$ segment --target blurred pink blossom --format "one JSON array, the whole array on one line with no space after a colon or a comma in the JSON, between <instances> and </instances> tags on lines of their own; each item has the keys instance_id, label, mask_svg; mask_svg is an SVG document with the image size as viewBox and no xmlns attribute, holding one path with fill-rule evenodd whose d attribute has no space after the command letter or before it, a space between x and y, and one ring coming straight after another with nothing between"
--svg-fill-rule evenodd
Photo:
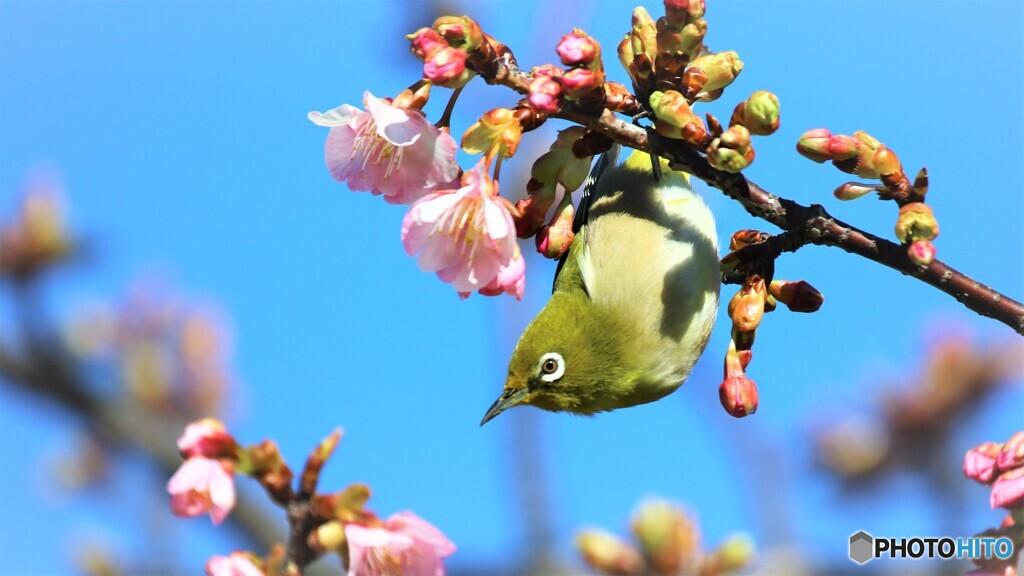
<instances>
[{"instance_id":1,"label":"blurred pink blossom","mask_svg":"<svg viewBox=\"0 0 1024 576\"><path fill-rule=\"evenodd\" d=\"M325 146L325 161L332 176L355 191L370 191L376 195L384 195L387 202L395 204L408 204L414 202L435 186L452 180L457 176L459 168L454 157L458 147L451 135L432 125L419 110L404 109L394 106L389 100L376 98L367 90L363 100L366 110L360 110L347 104L324 113L312 111L307 115L314 124L331 128Z\"/></svg>"},{"instance_id":2,"label":"blurred pink blossom","mask_svg":"<svg viewBox=\"0 0 1024 576\"><path fill-rule=\"evenodd\" d=\"M461 293L468 293L485 288L497 279L503 268L510 267L517 248L511 204L497 194L496 186L487 173L487 166L483 160L462 176L462 188L455 190L444 190L429 194L413 204L402 223L402 243L409 255L420 253L418 262L421 269L436 272L441 281L450 282Z\"/></svg>"},{"instance_id":3,"label":"blurred pink blossom","mask_svg":"<svg viewBox=\"0 0 1024 576\"><path fill-rule=\"evenodd\" d=\"M214 524L221 524L235 505L235 489L231 472L221 461L198 456L186 460L168 482L167 489L171 496L171 512L177 516L184 517L194 517L208 512Z\"/></svg>"},{"instance_id":4,"label":"blurred pink blossom","mask_svg":"<svg viewBox=\"0 0 1024 576\"><path fill-rule=\"evenodd\" d=\"M205 567L206 576L264 576L264 572L254 564L249 555L243 552L232 552L230 556L215 556L209 559Z\"/></svg>"},{"instance_id":5,"label":"blurred pink blossom","mask_svg":"<svg viewBox=\"0 0 1024 576\"><path fill-rule=\"evenodd\" d=\"M227 450L235 446L235 441L232 436L227 433L223 424L218 420L211 418L207 418L188 424L182 435L177 442L180 453L187 458L195 456L200 456L210 458L220 456Z\"/></svg>"},{"instance_id":6,"label":"blurred pink blossom","mask_svg":"<svg viewBox=\"0 0 1024 576\"><path fill-rule=\"evenodd\" d=\"M1003 507L1001 508L1012 509L1024 507L1024 467L1020 467L1007 472L1002 472L992 484L990 496L990 504L993 509Z\"/></svg>"},{"instance_id":7,"label":"blurred pink blossom","mask_svg":"<svg viewBox=\"0 0 1024 576\"><path fill-rule=\"evenodd\" d=\"M409 575L422 576L443 576L445 572L443 559L453 554L456 548L437 528L409 511L393 514L381 527L368 527L349 523L345 529L350 554L349 576Z\"/></svg>"},{"instance_id":8,"label":"blurred pink blossom","mask_svg":"<svg viewBox=\"0 0 1024 576\"><path fill-rule=\"evenodd\" d=\"M998 454L1001 446L993 442L988 442L968 451L964 460L963 467L965 476L982 483L987 483L991 482L995 469L996 457Z\"/></svg>"}]
</instances>

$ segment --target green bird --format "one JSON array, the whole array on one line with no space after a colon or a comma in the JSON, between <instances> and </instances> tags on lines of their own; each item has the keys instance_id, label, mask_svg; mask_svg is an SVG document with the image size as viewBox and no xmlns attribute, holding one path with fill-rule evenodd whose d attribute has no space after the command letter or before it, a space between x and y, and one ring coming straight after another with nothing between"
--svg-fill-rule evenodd
<instances>
[{"instance_id":1,"label":"green bird","mask_svg":"<svg viewBox=\"0 0 1024 576\"><path fill-rule=\"evenodd\" d=\"M661 176L655 176L651 155L635 150L623 165L614 166L617 150L601 157L593 169L573 225L578 234L558 267L551 299L521 336L510 361L504 391L483 416L482 425L514 405L529 405L550 411L587 415L652 402L672 393L683 383L708 342L717 314L721 274L714 217L702 199L692 191L687 174L670 170L667 161L659 159Z\"/></svg>"}]
</instances>

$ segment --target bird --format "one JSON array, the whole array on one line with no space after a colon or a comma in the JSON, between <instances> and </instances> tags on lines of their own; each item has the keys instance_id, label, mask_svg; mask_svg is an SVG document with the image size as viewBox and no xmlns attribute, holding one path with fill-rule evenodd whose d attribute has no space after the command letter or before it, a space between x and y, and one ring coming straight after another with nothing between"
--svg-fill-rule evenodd
<instances>
[{"instance_id":1,"label":"bird","mask_svg":"<svg viewBox=\"0 0 1024 576\"><path fill-rule=\"evenodd\" d=\"M547 411L589 415L657 401L681 387L708 343L717 315L721 277L715 221L710 209L691 187L688 174L671 170L665 159L634 150L623 164L616 164L617 146L597 159L585 186L573 224L576 237L557 267L552 296L521 336L513 352L502 393L484 415L481 426L513 406L530 405Z\"/></svg>"}]
</instances>

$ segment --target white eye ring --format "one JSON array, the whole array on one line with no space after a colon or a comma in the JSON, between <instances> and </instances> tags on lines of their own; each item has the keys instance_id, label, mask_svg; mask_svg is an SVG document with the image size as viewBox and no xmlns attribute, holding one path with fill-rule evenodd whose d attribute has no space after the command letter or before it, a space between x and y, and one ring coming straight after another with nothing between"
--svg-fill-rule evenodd
<instances>
[{"instance_id":1,"label":"white eye ring","mask_svg":"<svg viewBox=\"0 0 1024 576\"><path fill-rule=\"evenodd\" d=\"M545 382L551 383L556 381L563 376L565 369L565 363L563 358L559 353L553 352L549 352L542 356L538 364L538 372L541 374L540 379Z\"/></svg>"}]
</instances>

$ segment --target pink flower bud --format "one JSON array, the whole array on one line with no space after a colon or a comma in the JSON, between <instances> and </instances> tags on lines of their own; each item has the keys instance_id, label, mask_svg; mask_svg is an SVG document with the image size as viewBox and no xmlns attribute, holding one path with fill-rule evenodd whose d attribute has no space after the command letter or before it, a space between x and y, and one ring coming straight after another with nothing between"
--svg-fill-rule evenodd
<instances>
[{"instance_id":1,"label":"pink flower bud","mask_svg":"<svg viewBox=\"0 0 1024 576\"><path fill-rule=\"evenodd\" d=\"M1010 470L1024 465L1024 431L1015 433L1005 444L1003 444L996 460L996 464L1000 470Z\"/></svg>"},{"instance_id":2,"label":"pink flower bud","mask_svg":"<svg viewBox=\"0 0 1024 576\"><path fill-rule=\"evenodd\" d=\"M428 60L438 51L444 48L448 47L448 43L439 35L437 31L431 28L422 28L406 37L411 41L411 50L416 57L422 61Z\"/></svg>"},{"instance_id":3,"label":"pink flower bud","mask_svg":"<svg viewBox=\"0 0 1024 576\"><path fill-rule=\"evenodd\" d=\"M815 312L820 308L823 302L823 295L810 284L802 281L772 281L769 287L769 292L775 299L784 304L793 312Z\"/></svg>"},{"instance_id":4,"label":"pink flower bud","mask_svg":"<svg viewBox=\"0 0 1024 576\"><path fill-rule=\"evenodd\" d=\"M964 458L963 469L965 476L980 483L987 484L991 482L996 468L996 460L1000 450L1001 445L991 442L987 442L968 451Z\"/></svg>"},{"instance_id":5,"label":"pink flower bud","mask_svg":"<svg viewBox=\"0 0 1024 576\"><path fill-rule=\"evenodd\" d=\"M797 151L802 155L818 163L822 163L830 159L829 144L832 137L831 133L826 129L812 129L800 136L797 145Z\"/></svg>"},{"instance_id":6,"label":"pink flower bud","mask_svg":"<svg viewBox=\"0 0 1024 576\"><path fill-rule=\"evenodd\" d=\"M858 182L847 182L835 189L833 194L838 200L847 201L856 199L866 195L872 192L877 192L879 189L875 186L863 184Z\"/></svg>"},{"instance_id":7,"label":"pink flower bud","mask_svg":"<svg viewBox=\"0 0 1024 576\"><path fill-rule=\"evenodd\" d=\"M177 443L179 450L184 457L201 456L209 458L228 457L234 457L239 446L231 435L227 433L223 424L218 420L211 418L206 418L187 425L182 436L178 439Z\"/></svg>"},{"instance_id":8,"label":"pink flower bud","mask_svg":"<svg viewBox=\"0 0 1024 576\"><path fill-rule=\"evenodd\" d=\"M993 482L990 495L990 504L992 509L999 508L1014 509L1024 506L1024 467L1020 467L1000 474L997 479Z\"/></svg>"},{"instance_id":9,"label":"pink flower bud","mask_svg":"<svg viewBox=\"0 0 1024 576\"><path fill-rule=\"evenodd\" d=\"M513 215L517 237L522 238L530 238L537 234L538 230L545 222L547 213L555 200L556 185L554 181L547 183L542 183L532 178L527 187L531 195L517 202L515 206L518 215Z\"/></svg>"},{"instance_id":10,"label":"pink flower bud","mask_svg":"<svg viewBox=\"0 0 1024 576\"><path fill-rule=\"evenodd\" d=\"M564 90L568 95L577 97L602 87L604 80L604 73L586 68L575 68L566 72L561 79L561 83Z\"/></svg>"},{"instance_id":11,"label":"pink flower bud","mask_svg":"<svg viewBox=\"0 0 1024 576\"><path fill-rule=\"evenodd\" d=\"M919 240L913 242L908 246L907 251L909 259L919 266L928 266L934 261L936 253L936 249L933 243L928 240Z\"/></svg>"},{"instance_id":12,"label":"pink flower bud","mask_svg":"<svg viewBox=\"0 0 1024 576\"><path fill-rule=\"evenodd\" d=\"M535 239L538 252L550 259L559 259L570 249L574 236L572 225L574 214L574 208L570 196L566 193L550 224L541 227L537 234Z\"/></svg>"},{"instance_id":13,"label":"pink flower bud","mask_svg":"<svg viewBox=\"0 0 1024 576\"><path fill-rule=\"evenodd\" d=\"M528 99L529 103L538 111L543 113L552 114L557 112L561 104L562 85L556 80L544 75L540 75L535 77L529 86Z\"/></svg>"},{"instance_id":14,"label":"pink flower bud","mask_svg":"<svg viewBox=\"0 0 1024 576\"><path fill-rule=\"evenodd\" d=\"M435 52L425 61L423 71L424 77L436 84L445 84L459 78L466 72L466 53L458 49L450 47L445 47Z\"/></svg>"},{"instance_id":15,"label":"pink flower bud","mask_svg":"<svg viewBox=\"0 0 1024 576\"><path fill-rule=\"evenodd\" d=\"M571 33L564 36L559 43L556 48L563 64L567 66L587 66L593 63L596 59L600 57L600 47L596 40L595 40L580 29L574 29Z\"/></svg>"},{"instance_id":16,"label":"pink flower bud","mask_svg":"<svg viewBox=\"0 0 1024 576\"><path fill-rule=\"evenodd\" d=\"M755 383L744 375L724 379L719 389L720 400L722 405L729 414L737 418L745 417L756 412L758 405L758 391Z\"/></svg>"},{"instance_id":17,"label":"pink flower bud","mask_svg":"<svg viewBox=\"0 0 1024 576\"><path fill-rule=\"evenodd\" d=\"M666 20L675 27L682 27L702 17L705 12L705 0L665 0L664 4L666 15Z\"/></svg>"}]
</instances>

